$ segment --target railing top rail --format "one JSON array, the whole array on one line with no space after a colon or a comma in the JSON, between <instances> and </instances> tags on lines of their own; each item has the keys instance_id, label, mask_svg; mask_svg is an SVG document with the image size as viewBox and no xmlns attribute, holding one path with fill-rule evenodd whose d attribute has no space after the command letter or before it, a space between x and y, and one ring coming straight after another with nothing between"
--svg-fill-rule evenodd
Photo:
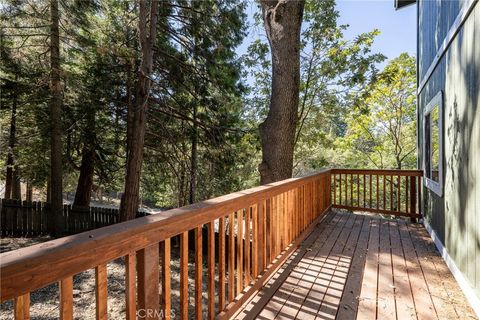
<instances>
[{"instance_id":1,"label":"railing top rail","mask_svg":"<svg viewBox=\"0 0 480 320\"><path fill-rule=\"evenodd\" d=\"M331 169L331 173L336 174L354 174L377 175L387 175L408 176L423 176L423 170L414 170L392 169L340 169L334 168L336 169Z\"/></svg>"},{"instance_id":2,"label":"railing top rail","mask_svg":"<svg viewBox=\"0 0 480 320\"><path fill-rule=\"evenodd\" d=\"M64 278L84 271L160 242L168 238L207 223L229 213L248 207L265 199L295 188L314 180L323 175L331 173L329 168L305 177L289 179L274 183L249 189L215 198L187 206L166 211L161 214L153 215L58 239L17 250L0 254L0 272L2 276L0 301L4 301L14 297L43 287Z\"/></svg>"}]
</instances>

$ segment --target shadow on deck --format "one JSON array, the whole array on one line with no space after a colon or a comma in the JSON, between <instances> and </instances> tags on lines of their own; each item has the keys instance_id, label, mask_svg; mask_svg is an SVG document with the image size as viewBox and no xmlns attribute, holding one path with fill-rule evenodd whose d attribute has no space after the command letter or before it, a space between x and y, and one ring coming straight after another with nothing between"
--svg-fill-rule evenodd
<instances>
[{"instance_id":1,"label":"shadow on deck","mask_svg":"<svg viewBox=\"0 0 480 320\"><path fill-rule=\"evenodd\" d=\"M427 232L422 225L398 219L394 220L340 210L334 210L329 213L288 260L273 276L264 288L245 305L235 318L240 319L417 319L477 319L455 280L436 249Z\"/></svg>"}]
</instances>

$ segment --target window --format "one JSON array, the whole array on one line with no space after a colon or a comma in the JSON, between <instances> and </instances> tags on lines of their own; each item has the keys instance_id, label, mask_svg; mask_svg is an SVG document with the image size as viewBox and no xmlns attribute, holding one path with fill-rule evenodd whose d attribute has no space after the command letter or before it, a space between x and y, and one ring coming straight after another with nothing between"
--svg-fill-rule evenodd
<instances>
[{"instance_id":1,"label":"window","mask_svg":"<svg viewBox=\"0 0 480 320\"><path fill-rule=\"evenodd\" d=\"M424 172L425 186L440 196L442 196L443 190L443 143L443 105L442 92L440 91L430 102L425 108L424 119Z\"/></svg>"}]
</instances>

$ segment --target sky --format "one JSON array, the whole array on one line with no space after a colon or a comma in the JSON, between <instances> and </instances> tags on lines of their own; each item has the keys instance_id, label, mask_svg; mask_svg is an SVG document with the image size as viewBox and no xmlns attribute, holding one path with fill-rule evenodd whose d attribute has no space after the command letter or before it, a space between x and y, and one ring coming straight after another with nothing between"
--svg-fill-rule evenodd
<instances>
[{"instance_id":1,"label":"sky","mask_svg":"<svg viewBox=\"0 0 480 320\"><path fill-rule=\"evenodd\" d=\"M401 52L407 52L412 55L416 55L416 5L411 5L396 11L394 8L394 0L337 0L337 9L340 13L339 24L349 24L350 27L345 34L347 39L351 39L357 34L375 29L379 29L381 33L376 39L373 46L373 50L384 54L389 59L396 58Z\"/></svg>"},{"instance_id":2,"label":"sky","mask_svg":"<svg viewBox=\"0 0 480 320\"><path fill-rule=\"evenodd\" d=\"M412 55L416 55L416 5L411 5L396 11L394 8L394 0L337 0L337 9L340 13L339 24L347 24L350 26L344 34L347 39L352 39L357 35L363 32L371 31L376 28L380 30L381 34L377 36L373 46L373 51L382 53L389 59L393 59L403 52L407 52ZM240 55L246 52L249 43L264 34L263 30L257 30L253 29L238 50ZM255 3L253 0L247 10L249 24L253 26L253 14L256 10ZM378 66L381 68L387 63L385 62Z\"/></svg>"}]
</instances>

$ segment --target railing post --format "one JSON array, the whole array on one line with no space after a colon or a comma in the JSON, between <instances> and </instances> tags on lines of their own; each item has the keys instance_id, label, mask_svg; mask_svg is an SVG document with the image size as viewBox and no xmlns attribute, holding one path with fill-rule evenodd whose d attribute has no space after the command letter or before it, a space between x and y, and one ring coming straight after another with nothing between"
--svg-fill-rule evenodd
<instances>
[{"instance_id":1,"label":"railing post","mask_svg":"<svg viewBox=\"0 0 480 320\"><path fill-rule=\"evenodd\" d=\"M145 319L158 319L159 315L159 247L158 243L147 247L137 252L138 292L138 312L145 313Z\"/></svg>"},{"instance_id":2,"label":"railing post","mask_svg":"<svg viewBox=\"0 0 480 320\"><path fill-rule=\"evenodd\" d=\"M257 263L258 261L257 271L259 275L263 272L265 264L264 259L265 261L265 241L264 243L265 236L264 231L265 229L264 222L265 224L264 205L263 201L260 201L257 206L257 210L258 220L257 219L258 227L257 242L258 250L257 255L258 253Z\"/></svg>"},{"instance_id":3,"label":"railing post","mask_svg":"<svg viewBox=\"0 0 480 320\"><path fill-rule=\"evenodd\" d=\"M417 214L416 205L417 200L416 195L416 178L415 176L411 176L410 179L410 210L411 218L412 222L416 222L415 214L416 215Z\"/></svg>"}]
</instances>

